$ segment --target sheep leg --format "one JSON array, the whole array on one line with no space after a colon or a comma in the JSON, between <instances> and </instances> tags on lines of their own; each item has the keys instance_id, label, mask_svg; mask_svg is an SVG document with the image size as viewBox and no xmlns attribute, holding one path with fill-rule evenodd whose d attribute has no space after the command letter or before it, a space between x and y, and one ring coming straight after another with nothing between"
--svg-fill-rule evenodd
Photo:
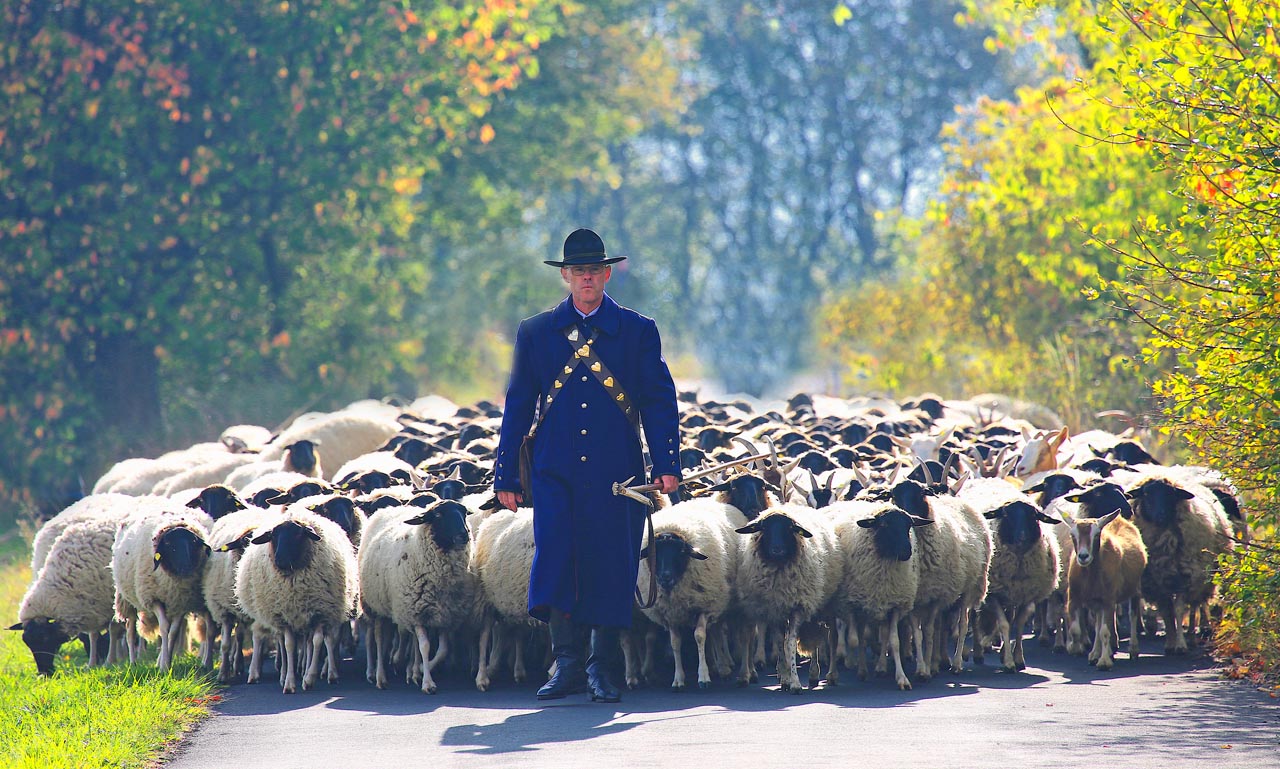
<instances>
[{"instance_id":1,"label":"sheep leg","mask_svg":"<svg viewBox=\"0 0 1280 769\"><path fill-rule=\"evenodd\" d=\"M160 649L157 661L158 668L163 671L169 670L172 660L174 643L176 639L177 629L183 619L180 617L170 620L161 604L157 603L151 607L157 619L160 635Z\"/></svg>"},{"instance_id":2,"label":"sheep leg","mask_svg":"<svg viewBox=\"0 0 1280 769\"><path fill-rule=\"evenodd\" d=\"M1024 641L1023 630L1035 609L1035 603L1030 603L1018 610L1013 627L1014 662L1016 669L1020 671L1026 668L1024 652Z\"/></svg>"},{"instance_id":3,"label":"sheep leg","mask_svg":"<svg viewBox=\"0 0 1280 769\"><path fill-rule=\"evenodd\" d=\"M87 634L89 642L88 657L88 667L96 667L99 663L99 654L98 631L89 631Z\"/></svg>"},{"instance_id":4,"label":"sheep leg","mask_svg":"<svg viewBox=\"0 0 1280 769\"><path fill-rule=\"evenodd\" d=\"M108 642L107 655L104 664L109 666L117 663L120 658L120 646L122 631L122 624L113 620L108 623Z\"/></svg>"},{"instance_id":5,"label":"sheep leg","mask_svg":"<svg viewBox=\"0 0 1280 769\"><path fill-rule=\"evenodd\" d=\"M435 653L428 664L428 670L435 670L440 663L446 658L449 651L449 641L448 634L442 630L438 635L438 645Z\"/></svg>"},{"instance_id":6,"label":"sheep leg","mask_svg":"<svg viewBox=\"0 0 1280 769\"><path fill-rule=\"evenodd\" d=\"M632 630L626 630L620 634L620 643L624 664L624 679L628 689L635 689L639 686L638 671L639 665L637 647L637 634Z\"/></svg>"},{"instance_id":7,"label":"sheep leg","mask_svg":"<svg viewBox=\"0 0 1280 769\"><path fill-rule=\"evenodd\" d=\"M762 668L767 664L766 639L768 627L761 623L756 623L755 628L755 645L753 665L757 669Z\"/></svg>"},{"instance_id":8,"label":"sheep leg","mask_svg":"<svg viewBox=\"0 0 1280 769\"><path fill-rule=\"evenodd\" d=\"M800 621L799 617L793 614L787 620L781 645L778 666L781 684L781 673L785 670L787 674L787 685L782 687L782 691L788 691L798 695L802 690L799 680L796 660L798 643L797 638Z\"/></svg>"},{"instance_id":9,"label":"sheep leg","mask_svg":"<svg viewBox=\"0 0 1280 769\"><path fill-rule=\"evenodd\" d=\"M643 652L640 674L642 680L647 682L656 680L656 659L657 629L652 627L644 633Z\"/></svg>"},{"instance_id":10,"label":"sheep leg","mask_svg":"<svg viewBox=\"0 0 1280 769\"><path fill-rule=\"evenodd\" d=\"M828 630L826 643L831 652L828 666L826 686L830 687L839 686L839 661L847 655L845 624L842 619L838 619L831 624Z\"/></svg>"},{"instance_id":11,"label":"sheep leg","mask_svg":"<svg viewBox=\"0 0 1280 769\"><path fill-rule=\"evenodd\" d=\"M956 637L954 649L950 662L951 670L956 673L961 673L964 669L964 662L963 655L965 641L969 628L970 607L963 601L956 613L954 630Z\"/></svg>"},{"instance_id":12,"label":"sheep leg","mask_svg":"<svg viewBox=\"0 0 1280 769\"><path fill-rule=\"evenodd\" d=\"M215 623L211 615L207 612L201 612L198 616L198 621L203 629L203 639L200 645L200 667L211 670L213 666Z\"/></svg>"},{"instance_id":13,"label":"sheep leg","mask_svg":"<svg viewBox=\"0 0 1280 769\"><path fill-rule=\"evenodd\" d=\"M431 650L431 641L426 627L418 623L415 627L419 653L423 661L422 669L423 677L421 689L423 693L434 695L437 691L437 687L432 677L429 663ZM519 659L519 651L516 658Z\"/></svg>"},{"instance_id":14,"label":"sheep leg","mask_svg":"<svg viewBox=\"0 0 1280 769\"><path fill-rule=\"evenodd\" d=\"M341 657L340 652L340 634L344 625L340 625L338 629L325 633L324 640L327 653L326 668L327 672L326 681L331 684L337 683L339 679L339 672L338 668Z\"/></svg>"},{"instance_id":15,"label":"sheep leg","mask_svg":"<svg viewBox=\"0 0 1280 769\"><path fill-rule=\"evenodd\" d=\"M922 628L923 640L923 651L917 644L917 676L926 681L936 674L935 659L936 651L939 646L938 640L940 617L942 607L937 604L928 609ZM924 673L919 672L922 665Z\"/></svg>"},{"instance_id":16,"label":"sheep leg","mask_svg":"<svg viewBox=\"0 0 1280 769\"><path fill-rule=\"evenodd\" d=\"M309 647L309 655L303 679L302 686L304 691L312 689L319 678L321 651L323 647L325 634L322 626L317 626L311 635Z\"/></svg>"},{"instance_id":17,"label":"sheep leg","mask_svg":"<svg viewBox=\"0 0 1280 769\"><path fill-rule=\"evenodd\" d=\"M525 662L525 649L526 645L525 640L518 632L513 639L514 647L513 680L517 683L523 683L527 678L527 674Z\"/></svg>"},{"instance_id":18,"label":"sheep leg","mask_svg":"<svg viewBox=\"0 0 1280 769\"><path fill-rule=\"evenodd\" d=\"M488 660L492 635L492 626L493 622L490 618L486 617L482 620L477 649L477 672L475 680L475 684L478 691L487 691L491 682L488 673Z\"/></svg>"},{"instance_id":19,"label":"sheep leg","mask_svg":"<svg viewBox=\"0 0 1280 769\"><path fill-rule=\"evenodd\" d=\"M286 694L297 692L296 659L296 640L292 630L285 628L283 632L284 660L282 665L277 655L277 665L281 668L283 676L282 691Z\"/></svg>"},{"instance_id":20,"label":"sheep leg","mask_svg":"<svg viewBox=\"0 0 1280 769\"><path fill-rule=\"evenodd\" d=\"M362 621L366 629L366 682L376 685L377 657L377 634L374 628L378 620L371 618L366 615Z\"/></svg>"},{"instance_id":21,"label":"sheep leg","mask_svg":"<svg viewBox=\"0 0 1280 769\"><path fill-rule=\"evenodd\" d=\"M1071 607L1068 612L1071 619L1069 634L1069 640L1067 646L1067 652L1072 655L1080 655L1084 653L1084 609L1076 607Z\"/></svg>"},{"instance_id":22,"label":"sheep leg","mask_svg":"<svg viewBox=\"0 0 1280 769\"><path fill-rule=\"evenodd\" d=\"M1129 601L1130 623L1129 648L1129 658L1132 660L1137 660L1140 653L1140 634L1137 630L1138 616L1141 611L1141 597L1135 597Z\"/></svg>"},{"instance_id":23,"label":"sheep leg","mask_svg":"<svg viewBox=\"0 0 1280 769\"><path fill-rule=\"evenodd\" d=\"M873 671L877 677L887 674L888 657L887 655L890 648L889 633L897 635L897 628L890 625L887 620L880 624L880 641L879 648L876 652L876 663Z\"/></svg>"},{"instance_id":24,"label":"sheep leg","mask_svg":"<svg viewBox=\"0 0 1280 769\"><path fill-rule=\"evenodd\" d=\"M251 636L251 654L249 667L246 682L250 684L257 683L261 677L262 663L266 638L265 634L255 626L252 631Z\"/></svg>"},{"instance_id":25,"label":"sheep leg","mask_svg":"<svg viewBox=\"0 0 1280 769\"><path fill-rule=\"evenodd\" d=\"M1165 625L1165 655L1178 655L1187 653L1187 647L1181 623L1180 601L1173 597L1169 597L1159 600L1159 609Z\"/></svg>"},{"instance_id":26,"label":"sheep leg","mask_svg":"<svg viewBox=\"0 0 1280 769\"><path fill-rule=\"evenodd\" d=\"M374 618L371 623L372 637L371 642L367 640L375 655L374 672L372 681L378 689L385 690L388 685L387 663L390 655L389 640L389 633L394 632L389 622L381 618Z\"/></svg>"},{"instance_id":27,"label":"sheep leg","mask_svg":"<svg viewBox=\"0 0 1280 769\"><path fill-rule=\"evenodd\" d=\"M707 664L707 614L698 614L698 623L694 627L694 641L698 646L698 688L706 688L712 685L712 672ZM681 663L680 676L684 680L685 667Z\"/></svg>"},{"instance_id":28,"label":"sheep leg","mask_svg":"<svg viewBox=\"0 0 1280 769\"><path fill-rule=\"evenodd\" d=\"M735 639L739 652L737 657L736 686L743 687L749 685L751 676L750 672L751 664L750 660L753 632L751 625L744 623L736 629Z\"/></svg>"},{"instance_id":29,"label":"sheep leg","mask_svg":"<svg viewBox=\"0 0 1280 769\"><path fill-rule=\"evenodd\" d=\"M1002 606L997 600L992 607L995 618L997 631L1001 640L1001 652L1002 668L1007 672L1012 672L1017 669L1013 657L1013 647L1010 622Z\"/></svg>"},{"instance_id":30,"label":"sheep leg","mask_svg":"<svg viewBox=\"0 0 1280 769\"><path fill-rule=\"evenodd\" d=\"M919 615L913 614L906 616L905 621L911 635L915 650L915 656L917 661L916 674L923 682L929 680L930 676L927 658L925 654L924 622ZM881 672L878 668L877 672Z\"/></svg>"},{"instance_id":31,"label":"sheep leg","mask_svg":"<svg viewBox=\"0 0 1280 769\"><path fill-rule=\"evenodd\" d=\"M898 631L898 626L901 621L903 614L901 610L896 608L890 611L887 621L889 653L893 660L895 668L895 679L899 690L908 690L912 688L911 682L903 670L900 651L900 637Z\"/></svg>"},{"instance_id":32,"label":"sheep leg","mask_svg":"<svg viewBox=\"0 0 1280 769\"><path fill-rule=\"evenodd\" d=\"M855 659L858 680L866 681L868 677L867 652L865 645L867 639L867 629L859 616L851 619L849 626L850 646Z\"/></svg>"}]
</instances>

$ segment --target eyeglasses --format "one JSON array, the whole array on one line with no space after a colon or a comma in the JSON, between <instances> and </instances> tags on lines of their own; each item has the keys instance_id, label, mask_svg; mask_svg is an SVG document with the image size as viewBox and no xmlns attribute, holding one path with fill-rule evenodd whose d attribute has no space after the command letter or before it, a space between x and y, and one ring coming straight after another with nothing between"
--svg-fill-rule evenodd
<instances>
[{"instance_id":1,"label":"eyeglasses","mask_svg":"<svg viewBox=\"0 0 1280 769\"><path fill-rule=\"evenodd\" d=\"M588 274L595 276L601 274L607 269L607 265L600 265L577 266L573 266L568 268L571 273L575 276L582 276Z\"/></svg>"}]
</instances>

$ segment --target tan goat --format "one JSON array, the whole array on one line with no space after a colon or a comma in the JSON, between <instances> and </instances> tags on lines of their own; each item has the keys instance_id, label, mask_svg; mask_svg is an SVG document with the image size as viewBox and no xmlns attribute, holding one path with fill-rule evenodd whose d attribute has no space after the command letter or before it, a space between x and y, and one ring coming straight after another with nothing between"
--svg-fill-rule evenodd
<instances>
[{"instance_id":1,"label":"tan goat","mask_svg":"<svg viewBox=\"0 0 1280 769\"><path fill-rule=\"evenodd\" d=\"M1118 646L1116 627L1117 606L1130 601L1135 617L1140 610L1141 578L1147 562L1146 548L1137 527L1116 510L1099 518L1071 519L1064 514L1075 547L1067 575L1066 611L1071 620L1068 653L1080 654L1084 647L1084 611L1090 611L1095 629L1094 642L1088 659L1100 670L1109 670L1113 665L1114 647ZM1136 659L1139 654L1138 632L1130 631L1129 659Z\"/></svg>"}]
</instances>

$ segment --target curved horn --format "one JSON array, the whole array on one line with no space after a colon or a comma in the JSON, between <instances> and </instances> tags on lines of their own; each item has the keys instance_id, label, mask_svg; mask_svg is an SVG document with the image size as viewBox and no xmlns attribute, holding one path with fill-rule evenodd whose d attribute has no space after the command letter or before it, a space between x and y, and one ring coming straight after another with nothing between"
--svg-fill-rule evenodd
<instances>
[{"instance_id":1,"label":"curved horn","mask_svg":"<svg viewBox=\"0 0 1280 769\"><path fill-rule=\"evenodd\" d=\"M944 482L951 477L951 473L959 459L959 452L952 452L944 466L943 473L943 480Z\"/></svg>"},{"instance_id":2,"label":"curved horn","mask_svg":"<svg viewBox=\"0 0 1280 769\"><path fill-rule=\"evenodd\" d=\"M917 466L922 469L928 485L935 485L938 481L934 479L933 474L927 463L928 462L920 461Z\"/></svg>"}]
</instances>

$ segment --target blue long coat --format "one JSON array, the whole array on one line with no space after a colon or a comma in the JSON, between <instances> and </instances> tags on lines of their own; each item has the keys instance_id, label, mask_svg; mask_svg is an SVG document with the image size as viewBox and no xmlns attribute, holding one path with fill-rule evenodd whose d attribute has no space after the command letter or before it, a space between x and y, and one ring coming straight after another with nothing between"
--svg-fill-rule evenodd
<instances>
[{"instance_id":1,"label":"blue long coat","mask_svg":"<svg viewBox=\"0 0 1280 769\"><path fill-rule=\"evenodd\" d=\"M536 432L532 471L535 551L528 596L529 614L546 622L553 606L582 624L629 627L644 525L644 508L639 503L611 494L612 483L635 476L637 484L645 480L643 453L637 432L586 365L579 361ZM674 384L662 353L656 322L618 304L606 294L592 321L599 330L594 346L597 354L629 396L639 412L652 463L652 478L667 474L679 476L678 417ZM573 352L563 330L577 323L580 317L568 296L560 305L519 323L495 469L494 490L519 491L518 449L535 418L535 405L543 400Z\"/></svg>"}]
</instances>

